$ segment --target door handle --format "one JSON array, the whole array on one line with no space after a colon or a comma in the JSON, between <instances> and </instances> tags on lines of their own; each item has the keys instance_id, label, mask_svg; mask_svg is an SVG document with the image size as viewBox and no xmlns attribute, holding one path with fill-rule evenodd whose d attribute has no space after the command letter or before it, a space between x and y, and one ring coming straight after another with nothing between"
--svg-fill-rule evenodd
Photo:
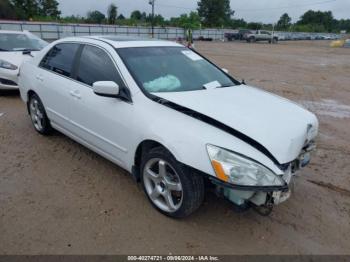
<instances>
[{"instance_id":1,"label":"door handle","mask_svg":"<svg viewBox=\"0 0 350 262\"><path fill-rule=\"evenodd\" d=\"M42 81L44 80L43 76L41 75L37 75L36 78L37 80Z\"/></svg>"},{"instance_id":2,"label":"door handle","mask_svg":"<svg viewBox=\"0 0 350 262\"><path fill-rule=\"evenodd\" d=\"M78 99L81 99L81 95L80 95L79 91L75 90L76 91L70 91L70 95Z\"/></svg>"}]
</instances>

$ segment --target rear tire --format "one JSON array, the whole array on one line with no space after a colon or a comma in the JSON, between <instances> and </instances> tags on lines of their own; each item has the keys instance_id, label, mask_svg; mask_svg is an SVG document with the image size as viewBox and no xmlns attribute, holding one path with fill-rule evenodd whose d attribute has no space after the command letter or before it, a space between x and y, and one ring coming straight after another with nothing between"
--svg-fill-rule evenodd
<instances>
[{"instance_id":1,"label":"rear tire","mask_svg":"<svg viewBox=\"0 0 350 262\"><path fill-rule=\"evenodd\" d=\"M36 94L32 94L29 99L28 104L28 110L34 127L37 132L43 135L48 135L52 132L52 128L50 122L50 121L47 116L45 109L38 95Z\"/></svg>"},{"instance_id":2,"label":"rear tire","mask_svg":"<svg viewBox=\"0 0 350 262\"><path fill-rule=\"evenodd\" d=\"M202 176L193 172L187 167L177 161L168 150L162 147L156 147L145 153L142 158L140 172L141 182L144 190L150 202L158 211L167 216L177 218L182 218L188 216L197 210L203 202L204 196L204 180Z\"/></svg>"}]
</instances>

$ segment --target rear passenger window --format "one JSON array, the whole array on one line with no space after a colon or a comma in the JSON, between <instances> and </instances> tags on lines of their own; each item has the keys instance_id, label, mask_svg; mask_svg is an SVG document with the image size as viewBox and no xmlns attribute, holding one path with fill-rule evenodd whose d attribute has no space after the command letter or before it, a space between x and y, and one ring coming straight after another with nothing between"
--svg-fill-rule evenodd
<instances>
[{"instance_id":1,"label":"rear passenger window","mask_svg":"<svg viewBox=\"0 0 350 262\"><path fill-rule=\"evenodd\" d=\"M120 76L114 64L109 56L106 52L99 48L92 46L86 45L83 50L81 56L79 67L77 74L77 80L91 86L94 82L101 81L113 81L122 87L122 81Z\"/></svg>"},{"instance_id":2,"label":"rear passenger window","mask_svg":"<svg viewBox=\"0 0 350 262\"><path fill-rule=\"evenodd\" d=\"M64 44L58 44L51 49L46 55L43 59L40 64L40 66L44 68L65 76L70 77L72 76L72 69L74 61L75 56L79 46L78 44L62 43Z\"/></svg>"}]
</instances>

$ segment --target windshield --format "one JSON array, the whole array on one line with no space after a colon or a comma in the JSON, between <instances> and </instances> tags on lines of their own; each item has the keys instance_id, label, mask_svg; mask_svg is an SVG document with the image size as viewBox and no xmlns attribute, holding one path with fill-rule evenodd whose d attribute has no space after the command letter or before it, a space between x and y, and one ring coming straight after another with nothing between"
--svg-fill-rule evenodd
<instances>
[{"instance_id":1,"label":"windshield","mask_svg":"<svg viewBox=\"0 0 350 262\"><path fill-rule=\"evenodd\" d=\"M190 91L221 87L232 86L236 83L220 70L197 54L189 49L184 47L142 47L140 48L122 48L117 50L122 59L137 82L148 92L173 92Z\"/></svg>"},{"instance_id":2,"label":"windshield","mask_svg":"<svg viewBox=\"0 0 350 262\"><path fill-rule=\"evenodd\" d=\"M44 41L34 35L21 34L5 33L0 33L0 51L21 51L25 50L34 51L38 51L40 50L48 44Z\"/></svg>"}]
</instances>

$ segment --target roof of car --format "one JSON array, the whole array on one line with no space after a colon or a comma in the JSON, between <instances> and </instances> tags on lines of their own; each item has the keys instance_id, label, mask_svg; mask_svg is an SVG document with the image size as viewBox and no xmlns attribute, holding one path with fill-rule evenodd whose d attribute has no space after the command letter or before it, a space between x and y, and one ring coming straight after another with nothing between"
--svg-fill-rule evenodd
<instances>
[{"instance_id":1,"label":"roof of car","mask_svg":"<svg viewBox=\"0 0 350 262\"><path fill-rule=\"evenodd\" d=\"M143 37L128 36L120 35L104 35L100 36L92 36L93 38L108 39L106 40L117 41L158 41L158 39L155 39Z\"/></svg>"},{"instance_id":2,"label":"roof of car","mask_svg":"<svg viewBox=\"0 0 350 262\"><path fill-rule=\"evenodd\" d=\"M108 43L116 48L138 47L157 46L183 46L175 42L163 40L155 39L156 38L138 37L131 36L115 35L101 35L99 36L86 36L82 38L88 39L99 40Z\"/></svg>"}]
</instances>

